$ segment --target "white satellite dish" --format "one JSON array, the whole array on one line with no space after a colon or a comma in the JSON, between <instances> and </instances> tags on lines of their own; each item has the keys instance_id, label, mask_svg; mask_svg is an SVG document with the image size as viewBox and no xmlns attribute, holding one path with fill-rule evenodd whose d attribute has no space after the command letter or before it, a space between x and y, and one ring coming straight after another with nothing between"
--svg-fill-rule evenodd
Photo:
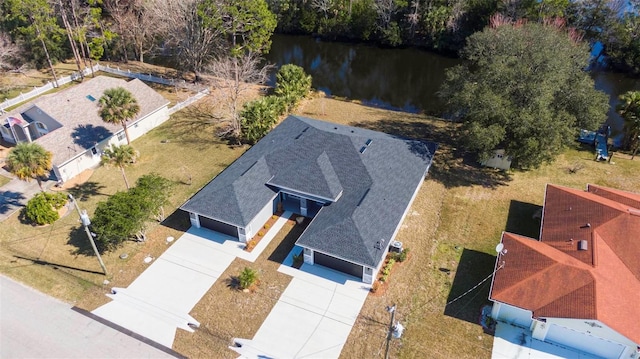
<instances>
[{"instance_id":1,"label":"white satellite dish","mask_svg":"<svg viewBox=\"0 0 640 359\"><path fill-rule=\"evenodd\" d=\"M501 253L502 252L504 248L504 244L503 243L499 243L495 248L495 249L497 253Z\"/></svg>"}]
</instances>

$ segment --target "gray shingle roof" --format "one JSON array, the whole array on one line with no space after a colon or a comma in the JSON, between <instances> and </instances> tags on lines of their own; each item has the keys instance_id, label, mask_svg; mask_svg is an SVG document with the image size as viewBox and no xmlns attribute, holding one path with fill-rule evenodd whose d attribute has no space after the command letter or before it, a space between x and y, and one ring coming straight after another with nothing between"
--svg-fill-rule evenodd
<instances>
[{"instance_id":1,"label":"gray shingle roof","mask_svg":"<svg viewBox=\"0 0 640 359\"><path fill-rule=\"evenodd\" d=\"M378 132L294 116L290 116L209 183L180 208L244 228L277 193L277 185L324 198L338 198L338 200L323 207L296 243L300 245L359 264L374 267L381 261L384 250L399 225L416 189L423 180L437 146L436 144L404 139Z\"/></svg>"},{"instance_id":2,"label":"gray shingle roof","mask_svg":"<svg viewBox=\"0 0 640 359\"><path fill-rule=\"evenodd\" d=\"M170 102L138 79L127 81L122 79L104 76L97 76L81 83L59 92L42 96L21 106L4 116L0 116L1 121L6 117L21 113L35 106L50 116L63 126L35 140L46 149L53 153L53 164L60 165L85 151L96 143L101 141L113 135L122 129L121 125L110 124L103 122L98 113L98 100L108 88L123 87L130 91L137 100L140 107L140 112L137 118L129 122L134 122L140 118L144 118ZM87 96L91 95L96 101L91 101Z\"/></svg>"}]
</instances>

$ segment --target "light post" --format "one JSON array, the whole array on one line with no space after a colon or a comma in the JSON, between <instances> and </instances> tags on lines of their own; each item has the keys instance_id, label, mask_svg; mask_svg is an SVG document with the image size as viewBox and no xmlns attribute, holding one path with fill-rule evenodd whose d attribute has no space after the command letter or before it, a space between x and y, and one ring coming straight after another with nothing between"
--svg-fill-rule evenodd
<instances>
[{"instance_id":1,"label":"light post","mask_svg":"<svg viewBox=\"0 0 640 359\"><path fill-rule=\"evenodd\" d=\"M81 211L74 197L69 192L68 197L74 204L79 216L84 228L89 240L103 270L105 276L108 274L106 267L103 262L98 250L95 244L92 234L89 229L89 225L91 224L89 217L85 209Z\"/></svg>"},{"instance_id":2,"label":"light post","mask_svg":"<svg viewBox=\"0 0 640 359\"><path fill-rule=\"evenodd\" d=\"M385 359L389 359L389 352L390 342L392 337L398 339L402 336L404 330L404 326L400 323L394 324L395 315L396 309L396 303L392 306L387 306L386 309L391 315L390 323L388 329L386 342Z\"/></svg>"}]
</instances>

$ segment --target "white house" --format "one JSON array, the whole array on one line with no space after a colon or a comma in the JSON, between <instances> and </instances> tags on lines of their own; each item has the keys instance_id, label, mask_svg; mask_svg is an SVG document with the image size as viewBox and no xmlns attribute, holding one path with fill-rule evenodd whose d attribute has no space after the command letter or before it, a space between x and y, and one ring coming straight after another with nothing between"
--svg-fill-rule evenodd
<instances>
[{"instance_id":1,"label":"white house","mask_svg":"<svg viewBox=\"0 0 640 359\"><path fill-rule=\"evenodd\" d=\"M604 358L640 358L640 240L640 194L591 185L584 191L547 184L539 241L511 233L503 233L490 294L493 303L492 318L531 330L531 338L572 348Z\"/></svg>"},{"instance_id":2,"label":"white house","mask_svg":"<svg viewBox=\"0 0 640 359\"><path fill-rule=\"evenodd\" d=\"M4 140L10 143L16 143L25 141L38 143L53 154L53 174L57 180L64 182L89 168L97 166L103 149L113 144L127 144L123 127L118 124L109 124L103 121L98 112L98 100L108 88L123 87L132 93L141 108L139 114L135 119L128 121L127 126L131 140L136 139L168 119L168 101L140 80L136 79L130 81L106 76L98 76L59 92L42 96L0 116L0 132Z\"/></svg>"}]
</instances>

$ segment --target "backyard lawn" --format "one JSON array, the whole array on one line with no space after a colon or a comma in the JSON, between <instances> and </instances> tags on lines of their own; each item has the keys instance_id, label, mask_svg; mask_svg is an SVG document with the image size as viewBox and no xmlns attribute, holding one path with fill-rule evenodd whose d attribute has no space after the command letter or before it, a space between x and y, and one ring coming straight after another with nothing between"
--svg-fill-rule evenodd
<instances>
[{"instance_id":1,"label":"backyard lawn","mask_svg":"<svg viewBox=\"0 0 640 359\"><path fill-rule=\"evenodd\" d=\"M456 125L426 116L381 110L347 102L317 97L305 102L296 112L304 116L438 142L440 146L431 169L397 237L410 250L409 259L394 269L385 292L369 296L342 352L342 358L382 358L389 316L384 307L396 303L397 318L406 328L403 338L392 342L391 357L414 358L490 358L493 338L477 324L481 306L486 304L490 281L486 281L474 291L448 304L492 273L496 247L502 231L506 230L536 237L540 222L531 217L542 203L546 182L580 188L592 183L640 192L640 157L631 162L628 156L616 153L612 164L593 161L593 152L587 148L568 149L553 163L529 172L501 172L479 168L456 144ZM112 286L125 287L147 267L142 260L147 254L157 258L166 248L167 236L179 237L189 226L188 217L175 209L244 152L248 147L231 147L215 137L215 126L208 115L206 102L197 104L172 116L171 120L132 143L141 154L140 161L125 170L131 182L146 173L155 172L175 182L171 203L165 210L169 215L164 224L150 224L146 243L129 242L103 257L110 274L104 277L73 211L52 225L39 228L24 224L16 213L0 225L0 272L87 310L92 310L110 300L104 295ZM285 227L253 265L237 258L191 313L203 326L194 334L178 331L173 349L190 357L236 357L227 348L233 337L251 338L291 279L275 270L291 246L300 227L291 225ZM93 213L97 202L126 187L118 169L99 167L86 182L70 189L82 207ZM262 278L256 293L241 293L230 287L228 281L246 266L259 270ZM125 260L118 258L123 253L129 254Z\"/></svg>"}]
</instances>

